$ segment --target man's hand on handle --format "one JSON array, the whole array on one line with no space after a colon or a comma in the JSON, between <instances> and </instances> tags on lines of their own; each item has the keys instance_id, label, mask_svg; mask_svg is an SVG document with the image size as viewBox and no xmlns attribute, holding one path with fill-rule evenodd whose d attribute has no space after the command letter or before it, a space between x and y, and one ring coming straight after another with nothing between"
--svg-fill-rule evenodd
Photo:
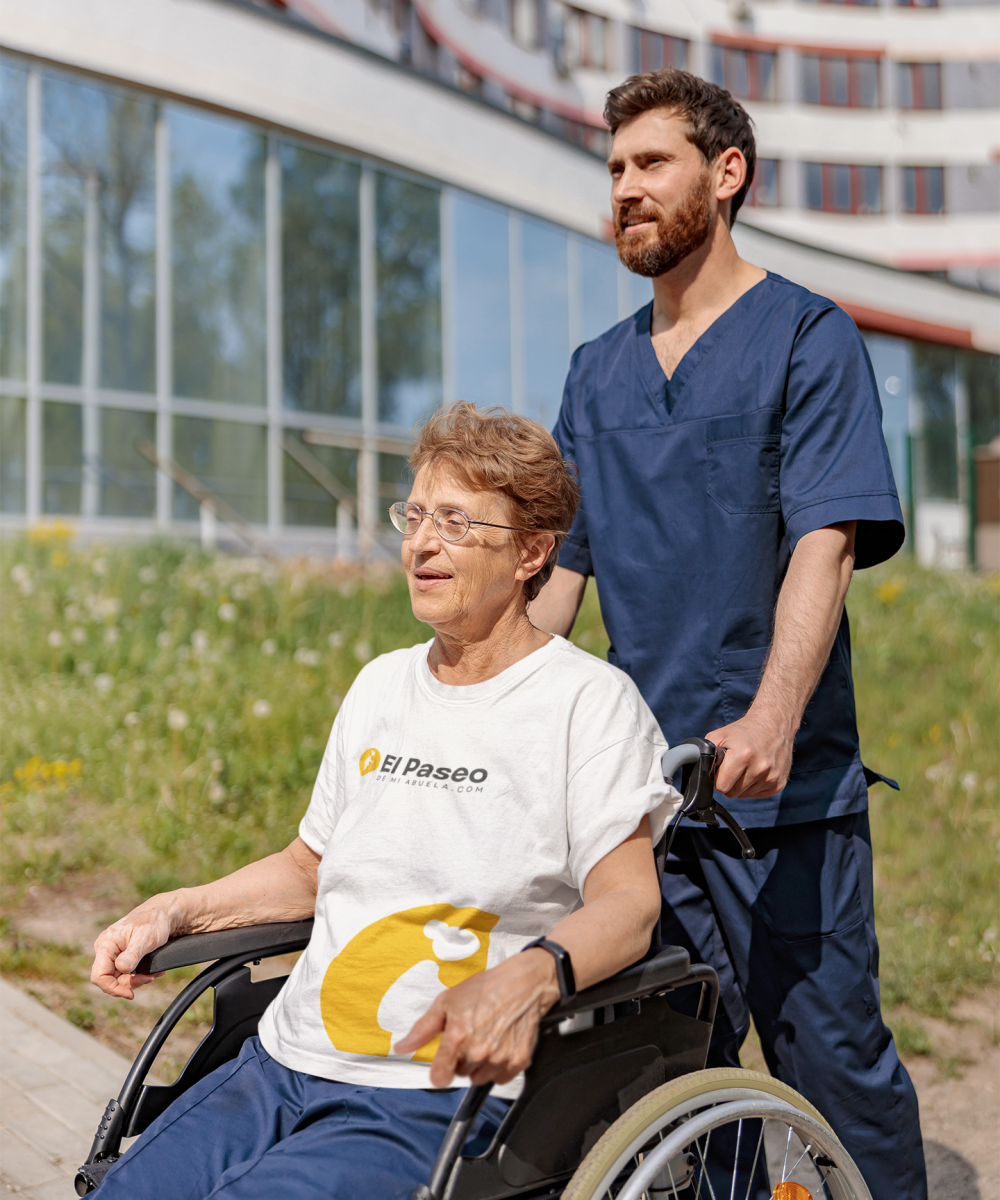
<instances>
[{"instance_id":1,"label":"man's hand on handle","mask_svg":"<svg viewBox=\"0 0 1000 1200\"><path fill-rule=\"evenodd\" d=\"M786 785L791 765L794 730L782 729L775 724L753 716L752 711L742 719L707 733L704 737L726 752L717 771L715 788L729 798L761 799L774 795Z\"/></svg>"}]
</instances>

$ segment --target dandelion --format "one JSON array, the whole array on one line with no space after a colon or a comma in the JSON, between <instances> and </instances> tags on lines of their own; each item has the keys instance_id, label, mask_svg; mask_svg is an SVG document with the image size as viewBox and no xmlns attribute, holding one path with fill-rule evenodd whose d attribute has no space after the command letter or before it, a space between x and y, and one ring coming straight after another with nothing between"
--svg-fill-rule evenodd
<instances>
[{"instance_id":1,"label":"dandelion","mask_svg":"<svg viewBox=\"0 0 1000 1200\"><path fill-rule=\"evenodd\" d=\"M80 610L78 606L74 604L70 604L65 607L64 613L65 619L69 622L77 622L80 618Z\"/></svg>"},{"instance_id":2,"label":"dandelion","mask_svg":"<svg viewBox=\"0 0 1000 1200\"><path fill-rule=\"evenodd\" d=\"M15 583L22 594L26 596L31 595L33 591L33 585L28 568L23 564L18 563L11 570L11 579Z\"/></svg>"},{"instance_id":3,"label":"dandelion","mask_svg":"<svg viewBox=\"0 0 1000 1200\"><path fill-rule=\"evenodd\" d=\"M68 555L65 550L59 549L53 552L50 559L52 567L57 568L65 566L68 561Z\"/></svg>"},{"instance_id":4,"label":"dandelion","mask_svg":"<svg viewBox=\"0 0 1000 1200\"><path fill-rule=\"evenodd\" d=\"M93 674L94 668L92 663L88 661L82 661L76 664L76 670L81 674L87 676Z\"/></svg>"},{"instance_id":5,"label":"dandelion","mask_svg":"<svg viewBox=\"0 0 1000 1200\"><path fill-rule=\"evenodd\" d=\"M970 794L976 790L979 782L979 776L977 772L973 771L968 771L962 774L960 782L963 789Z\"/></svg>"},{"instance_id":6,"label":"dandelion","mask_svg":"<svg viewBox=\"0 0 1000 1200\"><path fill-rule=\"evenodd\" d=\"M178 731L182 731L187 728L189 721L188 715L185 711L178 709L172 708L168 710L167 719L168 726L171 730Z\"/></svg>"},{"instance_id":7,"label":"dandelion","mask_svg":"<svg viewBox=\"0 0 1000 1200\"><path fill-rule=\"evenodd\" d=\"M338 631L330 632L328 639L328 646L334 650L342 648L344 644L344 636L342 632Z\"/></svg>"},{"instance_id":8,"label":"dandelion","mask_svg":"<svg viewBox=\"0 0 1000 1200\"><path fill-rule=\"evenodd\" d=\"M211 734L215 732L216 724L214 720L209 718L204 721L203 727L206 733Z\"/></svg>"},{"instance_id":9,"label":"dandelion","mask_svg":"<svg viewBox=\"0 0 1000 1200\"><path fill-rule=\"evenodd\" d=\"M96 676L94 680L95 687L101 695L105 695L110 691L113 686L114 682L113 676L107 673L101 673Z\"/></svg>"},{"instance_id":10,"label":"dandelion","mask_svg":"<svg viewBox=\"0 0 1000 1200\"><path fill-rule=\"evenodd\" d=\"M63 645L64 640L62 632L54 629L49 632L47 639L49 646L53 648L57 648Z\"/></svg>"},{"instance_id":11,"label":"dandelion","mask_svg":"<svg viewBox=\"0 0 1000 1200\"><path fill-rule=\"evenodd\" d=\"M273 656L278 648L274 639L268 638L261 645L261 651L264 656Z\"/></svg>"},{"instance_id":12,"label":"dandelion","mask_svg":"<svg viewBox=\"0 0 1000 1200\"><path fill-rule=\"evenodd\" d=\"M165 631L161 631L156 638L156 644L161 649L169 648L171 644L171 636L169 632Z\"/></svg>"},{"instance_id":13,"label":"dandelion","mask_svg":"<svg viewBox=\"0 0 1000 1200\"><path fill-rule=\"evenodd\" d=\"M86 632L82 627L77 627L71 630L70 637L72 642L78 645L83 644L86 640Z\"/></svg>"},{"instance_id":14,"label":"dandelion","mask_svg":"<svg viewBox=\"0 0 1000 1200\"><path fill-rule=\"evenodd\" d=\"M224 761L220 758L214 758L211 764L211 770L213 774L217 775L221 773L224 767Z\"/></svg>"},{"instance_id":15,"label":"dandelion","mask_svg":"<svg viewBox=\"0 0 1000 1200\"><path fill-rule=\"evenodd\" d=\"M106 597L98 600L94 606L94 611L98 617L106 619L114 619L118 617L121 611L121 600L117 597Z\"/></svg>"},{"instance_id":16,"label":"dandelion","mask_svg":"<svg viewBox=\"0 0 1000 1200\"><path fill-rule=\"evenodd\" d=\"M299 648L294 655L294 660L298 663L305 666L312 667L318 666L320 662L320 655L318 651L305 648Z\"/></svg>"},{"instance_id":17,"label":"dandelion","mask_svg":"<svg viewBox=\"0 0 1000 1200\"><path fill-rule=\"evenodd\" d=\"M156 581L157 577L157 573L154 567L150 566L145 566L139 569L138 575L139 581L144 584L150 584Z\"/></svg>"},{"instance_id":18,"label":"dandelion","mask_svg":"<svg viewBox=\"0 0 1000 1200\"><path fill-rule=\"evenodd\" d=\"M354 655L357 660L362 663L367 663L373 656L372 648L369 642L365 641L361 641L354 646Z\"/></svg>"},{"instance_id":19,"label":"dandelion","mask_svg":"<svg viewBox=\"0 0 1000 1200\"><path fill-rule=\"evenodd\" d=\"M876 590L876 595L881 602L886 605L890 605L905 591L906 585L906 581L898 577L894 577L881 584Z\"/></svg>"},{"instance_id":20,"label":"dandelion","mask_svg":"<svg viewBox=\"0 0 1000 1200\"><path fill-rule=\"evenodd\" d=\"M91 568L94 576L102 577L107 574L108 566L106 559L102 558L98 558L93 561Z\"/></svg>"},{"instance_id":21,"label":"dandelion","mask_svg":"<svg viewBox=\"0 0 1000 1200\"><path fill-rule=\"evenodd\" d=\"M238 615L238 611L236 606L229 601L220 605L218 611L218 615L221 620L225 622L232 622L236 621Z\"/></svg>"},{"instance_id":22,"label":"dandelion","mask_svg":"<svg viewBox=\"0 0 1000 1200\"><path fill-rule=\"evenodd\" d=\"M195 630L191 636L191 643L195 653L199 655L203 654L208 650L209 644L209 636L205 631L199 630Z\"/></svg>"},{"instance_id":23,"label":"dandelion","mask_svg":"<svg viewBox=\"0 0 1000 1200\"><path fill-rule=\"evenodd\" d=\"M217 803L224 799L226 795L226 789L220 784L216 782L211 784L208 790L208 797L212 802Z\"/></svg>"},{"instance_id":24,"label":"dandelion","mask_svg":"<svg viewBox=\"0 0 1000 1200\"><path fill-rule=\"evenodd\" d=\"M109 626L105 632L104 639L107 644L112 645L116 644L120 638L120 632L116 626Z\"/></svg>"},{"instance_id":25,"label":"dandelion","mask_svg":"<svg viewBox=\"0 0 1000 1200\"><path fill-rule=\"evenodd\" d=\"M344 598L349 598L354 595L357 586L353 580L345 580L339 584L337 589L340 596Z\"/></svg>"},{"instance_id":26,"label":"dandelion","mask_svg":"<svg viewBox=\"0 0 1000 1200\"><path fill-rule=\"evenodd\" d=\"M264 719L270 716L272 712L272 707L269 701L265 699L261 699L254 702L252 708L252 712L254 716L260 719Z\"/></svg>"},{"instance_id":27,"label":"dandelion","mask_svg":"<svg viewBox=\"0 0 1000 1200\"><path fill-rule=\"evenodd\" d=\"M124 724L128 727L134 727L140 723L140 717L138 713L134 711L129 711L124 718Z\"/></svg>"}]
</instances>

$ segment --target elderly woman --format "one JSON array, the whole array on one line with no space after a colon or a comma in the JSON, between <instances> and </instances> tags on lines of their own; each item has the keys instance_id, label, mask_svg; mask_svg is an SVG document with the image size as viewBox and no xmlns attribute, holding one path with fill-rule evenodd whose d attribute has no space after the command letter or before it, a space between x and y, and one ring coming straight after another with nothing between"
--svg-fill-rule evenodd
<instances>
[{"instance_id":1,"label":"elderly woman","mask_svg":"<svg viewBox=\"0 0 1000 1200\"><path fill-rule=\"evenodd\" d=\"M560 998L619 971L645 953L660 904L652 847L679 800L658 771L665 741L636 688L621 671L532 626L526 607L549 576L578 501L577 486L549 433L525 418L459 404L426 425L410 462L416 474L409 500L393 505L414 614L435 631L431 642L384 655L363 668L337 715L309 806L295 840L286 849L208 885L155 896L98 936L92 980L111 995L129 998L150 978L134 973L141 956L175 935L316 915L312 941L238 1058L195 1085L159 1117L105 1177L100 1196L168 1200L397 1197L424 1180L465 1084L495 1082L475 1132L481 1146L502 1119L531 1057L541 1017Z\"/></svg>"}]
</instances>

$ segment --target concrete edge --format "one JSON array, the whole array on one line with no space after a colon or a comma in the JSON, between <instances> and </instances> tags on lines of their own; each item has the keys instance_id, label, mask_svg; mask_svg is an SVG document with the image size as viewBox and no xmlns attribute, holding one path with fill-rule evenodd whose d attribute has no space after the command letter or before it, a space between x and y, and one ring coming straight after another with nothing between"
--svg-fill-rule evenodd
<instances>
[{"instance_id":1,"label":"concrete edge","mask_svg":"<svg viewBox=\"0 0 1000 1200\"><path fill-rule=\"evenodd\" d=\"M124 1079L131 1064L126 1058L100 1043L83 1031L78 1029L15 986L0 977L0 1008L9 1011L38 1030L73 1054L86 1059Z\"/></svg>"}]
</instances>

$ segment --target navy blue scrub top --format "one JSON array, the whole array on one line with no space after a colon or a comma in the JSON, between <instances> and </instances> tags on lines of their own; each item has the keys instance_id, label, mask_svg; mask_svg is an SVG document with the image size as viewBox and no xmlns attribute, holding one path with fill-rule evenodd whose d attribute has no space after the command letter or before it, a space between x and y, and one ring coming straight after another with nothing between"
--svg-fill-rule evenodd
<instances>
[{"instance_id":1,"label":"navy blue scrub top","mask_svg":"<svg viewBox=\"0 0 1000 1200\"><path fill-rule=\"evenodd\" d=\"M733 722L745 714L755 694L769 645L777 596L795 545L803 535L836 522L857 520L856 568L864 568L891 557L904 541L902 516L881 427L881 410L869 357L854 322L832 302L770 273L716 320L686 353L668 382L650 341L651 304L574 353L554 434L565 457L578 464L582 505L558 560L562 566L597 579L604 622L612 643L608 658L634 678L671 744ZM753 826L794 823L860 811L867 806L867 788L859 754L846 612L831 655L796 737L790 780L783 791L770 799L726 801L741 823Z\"/></svg>"}]
</instances>

